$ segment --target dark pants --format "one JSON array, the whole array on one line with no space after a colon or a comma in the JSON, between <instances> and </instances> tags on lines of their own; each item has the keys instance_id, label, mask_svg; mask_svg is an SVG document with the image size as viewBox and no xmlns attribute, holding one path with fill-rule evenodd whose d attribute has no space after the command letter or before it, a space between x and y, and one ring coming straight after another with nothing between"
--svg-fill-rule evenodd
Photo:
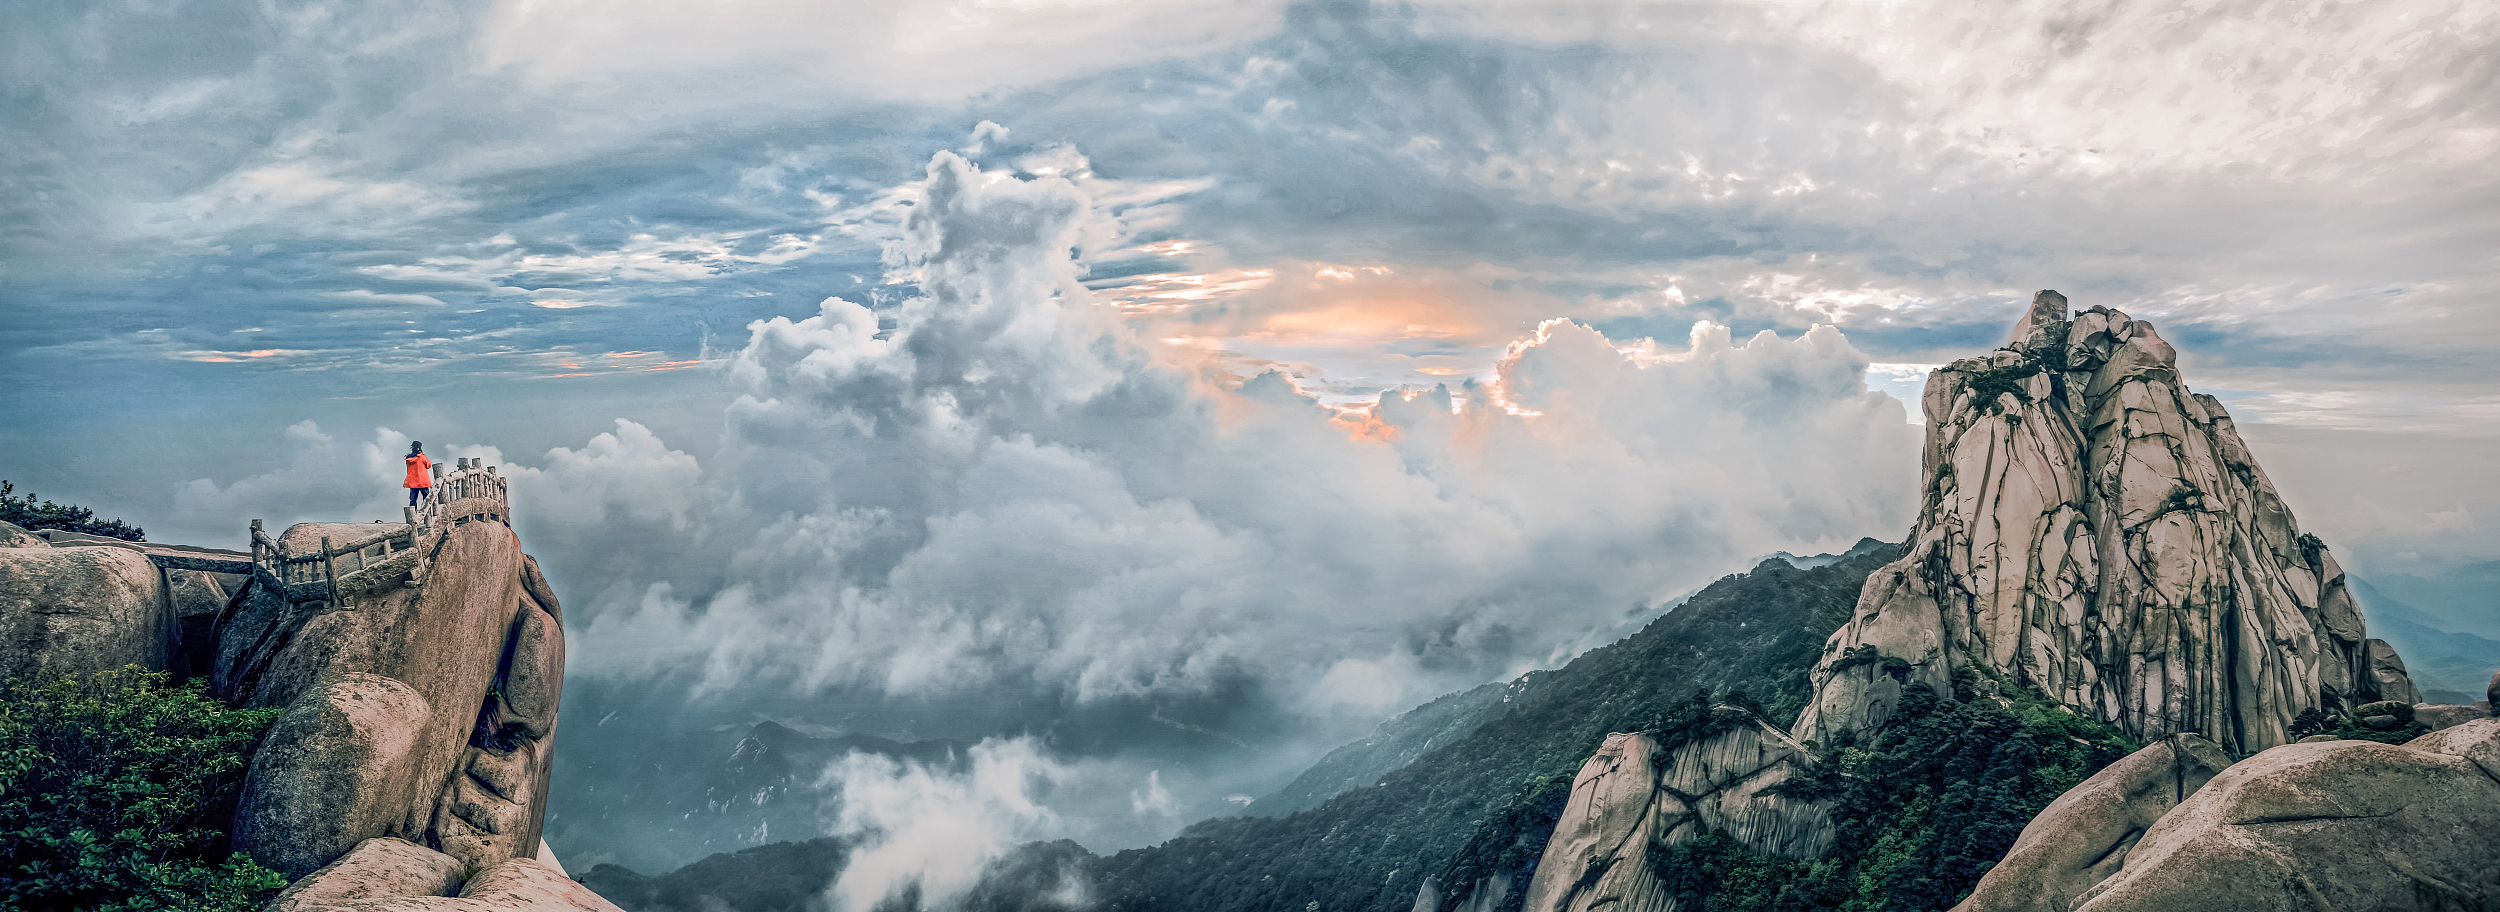
<instances>
[{"instance_id":1,"label":"dark pants","mask_svg":"<svg viewBox=\"0 0 2500 912\"><path fill-rule=\"evenodd\" d=\"M409 506L414 507L418 505L420 500L430 491L430 487L424 488L409 488Z\"/></svg>"}]
</instances>

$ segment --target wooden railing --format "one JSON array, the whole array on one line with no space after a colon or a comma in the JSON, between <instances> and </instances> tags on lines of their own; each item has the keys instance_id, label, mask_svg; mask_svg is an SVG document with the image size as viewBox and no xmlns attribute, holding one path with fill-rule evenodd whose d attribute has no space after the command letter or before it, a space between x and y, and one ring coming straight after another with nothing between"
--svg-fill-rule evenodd
<instances>
[{"instance_id":1,"label":"wooden railing","mask_svg":"<svg viewBox=\"0 0 2500 912\"><path fill-rule=\"evenodd\" d=\"M435 483L415 506L403 508L403 525L375 525L372 532L357 534L342 541L325 535L318 550L292 551L266 533L261 519L251 522L253 572L294 602L323 601L333 608L347 607L351 597L407 574L412 583L422 581L427 554L447 531L470 522L490 521L509 524L508 481L480 460L461 459L447 476L440 465L434 467Z\"/></svg>"}]
</instances>

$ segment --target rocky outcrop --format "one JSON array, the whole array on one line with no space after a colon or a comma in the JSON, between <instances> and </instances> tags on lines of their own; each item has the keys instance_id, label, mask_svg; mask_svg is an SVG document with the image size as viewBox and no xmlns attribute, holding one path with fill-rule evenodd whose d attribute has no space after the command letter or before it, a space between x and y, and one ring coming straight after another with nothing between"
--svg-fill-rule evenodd
<instances>
[{"instance_id":1,"label":"rocky outcrop","mask_svg":"<svg viewBox=\"0 0 2500 912\"><path fill-rule=\"evenodd\" d=\"M2436 731L2495 716L2494 707L2489 701L2470 704L2418 704L2414 706L2414 720L2421 722Z\"/></svg>"},{"instance_id":2,"label":"rocky outcrop","mask_svg":"<svg viewBox=\"0 0 2500 912\"><path fill-rule=\"evenodd\" d=\"M2340 566L2315 538L2303 535L2217 400L2190 392L2179 380L2175 352L2148 324L2100 306L2064 320L2064 297L2042 291L2008 348L1940 368L1926 386L1925 503L1905 557L1871 577L1855 616L1833 639L1815 676L1818 693L1795 729L1801 740L1848 744L1887 720L1898 690L1881 667L1842 661L1864 649L1908 662L1907 683L1943 690L1960 667L1983 666L2146 740L2197 731L2235 752L2284 744L2291 719L2306 708L2342 709L2379 699L2418 699L2392 649L2368 638Z\"/></svg>"},{"instance_id":3,"label":"rocky outcrop","mask_svg":"<svg viewBox=\"0 0 2500 912\"><path fill-rule=\"evenodd\" d=\"M1924 504L1902 556L1868 577L1851 619L1832 636L1811 675L1815 693L1781 743L1792 746L1734 781L1776 782L1815 754L1865 742L1887 725L1907 688L1924 687L1949 698L1957 676L2031 690L2155 745L2049 809L2058 824L2026 839L2019 900L2066 903L2106 876L2152 823L2231 756L2283 745L2303 710L2347 713L2372 702L2409 708L2419 698L2393 648L2369 637L2344 573L2319 539L2302 533L2217 399L2189 392L2178 376L2177 353L2148 323L2100 306L2070 317L2065 297L2043 290L2016 325L2007 347L1933 371L1925 388ZM1558 912L1613 898L1608 912L1665 912L1676 906L1642 878L1651 845L1678 843L1711 826L1759 851L1812 859L1829 846L1828 809L1747 784L1693 797L1669 788L1662 772L1647 786L1609 784L1607 793L1644 806L1562 823L1536 875L1528 909ZM1657 763L1663 771L1710 766L1705 758L1728 747L1715 739L1679 746ZM1582 777L1630 776L1617 756L1601 750Z\"/></svg>"},{"instance_id":4,"label":"rocky outcrop","mask_svg":"<svg viewBox=\"0 0 2500 912\"><path fill-rule=\"evenodd\" d=\"M1811 755L1803 745L1749 711L1732 705L1713 708L1715 721L1723 730L1666 754L1657 775L1659 794L1652 809L1659 819L1657 831L1665 844L1679 844L1707 831L1715 831L1770 852L1795 857L1816 857L1828 850L1835 836L1825 803L1786 797L1777 791Z\"/></svg>"},{"instance_id":5,"label":"rocky outcrop","mask_svg":"<svg viewBox=\"0 0 2500 912\"><path fill-rule=\"evenodd\" d=\"M165 666L179 681L206 677L211 673L216 649L216 623L231 599L232 587L239 588L249 577L185 569L163 569L160 565L174 616L173 640L168 647Z\"/></svg>"},{"instance_id":6,"label":"rocky outcrop","mask_svg":"<svg viewBox=\"0 0 2500 912\"><path fill-rule=\"evenodd\" d=\"M1575 779L1570 799L1524 898L1524 912L1585 912L1589 910L1670 909L1674 907L1646 861L1649 846L1685 842L1704 832L1716 832L1784 854L1809 858L1827 851L1834 837L1826 804L1777 795L1807 751L1785 733L1741 707L1720 706L1713 709L1715 733L1666 753L1645 733L1612 733Z\"/></svg>"},{"instance_id":7,"label":"rocky outcrop","mask_svg":"<svg viewBox=\"0 0 2500 912\"><path fill-rule=\"evenodd\" d=\"M1575 778L1571 794L1523 902L1525 912L1584 912L1595 908L1640 909L1671 908L1671 899L1645 862L1647 848L1657 837L1656 799L1660 794L1654 763L1655 743L1647 735L1619 733L1609 735Z\"/></svg>"},{"instance_id":8,"label":"rocky outcrop","mask_svg":"<svg viewBox=\"0 0 2500 912\"><path fill-rule=\"evenodd\" d=\"M47 548L51 545L47 540L22 527L10 523L0 522L0 548Z\"/></svg>"},{"instance_id":9,"label":"rocky outcrop","mask_svg":"<svg viewBox=\"0 0 2500 912\"><path fill-rule=\"evenodd\" d=\"M235 819L232 844L272 869L297 877L333 862L373 835L401 829L409 807L418 800L416 775L421 756L422 723L431 713L426 699L413 688L390 677L349 671L288 705L285 712L264 738L246 778L244 801Z\"/></svg>"},{"instance_id":10,"label":"rocky outcrop","mask_svg":"<svg viewBox=\"0 0 2500 912\"><path fill-rule=\"evenodd\" d=\"M404 557L380 547L383 587L365 579L343 608L326 600L295 601L298 590L258 574L224 619L213 681L217 694L246 706L287 706L271 749L256 756L237 817L236 846L283 873L300 877L372 837L395 836L448 854L474 869L535 854L540 842L564 658L560 616L551 588L507 525L471 521L441 530ZM294 527L277 541L287 549L375 534L370 526Z\"/></svg>"},{"instance_id":11,"label":"rocky outcrop","mask_svg":"<svg viewBox=\"0 0 2500 912\"><path fill-rule=\"evenodd\" d=\"M355 901L407 897L446 897L456 895L465 880L462 864L449 856L394 837L364 839L350 851L293 884L277 896L265 912L303 912L346 905Z\"/></svg>"},{"instance_id":12,"label":"rocky outcrop","mask_svg":"<svg viewBox=\"0 0 2500 912\"><path fill-rule=\"evenodd\" d=\"M1981 893L2018 900L2040 882L2023 870L2000 865L1960 910L2040 910L2044 912L2147 912L2186 909L2285 910L2358 910L2487 909L2500 907L2500 865L2493 864L2489 835L2500 831L2500 720L2486 718L2428 735L2400 747L2357 740L2296 744L2266 750L2227 769L2160 818L2124 856L2119 868L2066 905L2046 901L1976 906ZM2053 825L2044 814L2023 836Z\"/></svg>"},{"instance_id":13,"label":"rocky outcrop","mask_svg":"<svg viewBox=\"0 0 2500 912\"><path fill-rule=\"evenodd\" d=\"M233 820L231 845L299 883L280 904L283 908L612 908L531 859L544 851L542 832L565 661L562 613L550 583L508 525L507 480L469 459L463 461L402 524L305 523L271 539L254 520L250 553L0 526L0 679L57 675L133 665L208 679L216 697L248 707L285 709L253 754ZM459 872L477 872L458 899Z\"/></svg>"},{"instance_id":14,"label":"rocky outcrop","mask_svg":"<svg viewBox=\"0 0 2500 912\"><path fill-rule=\"evenodd\" d=\"M2129 851L2160 819L2231 764L2215 744L2194 734L2179 734L2135 752L2061 795L2032 820L2005 857L1954 912L2070 912L2083 895L2121 869Z\"/></svg>"},{"instance_id":15,"label":"rocky outcrop","mask_svg":"<svg viewBox=\"0 0 2500 912\"><path fill-rule=\"evenodd\" d=\"M0 679L44 679L132 665L164 669L176 619L157 568L143 553L113 548L56 548L47 546L0 549Z\"/></svg>"},{"instance_id":16,"label":"rocky outcrop","mask_svg":"<svg viewBox=\"0 0 2500 912\"><path fill-rule=\"evenodd\" d=\"M528 858L512 859L487 868L463 881L461 863L451 857L396 838L368 839L334 863L292 885L273 902L268 912L516 912L520 910L591 912L621 912L618 908L553 867Z\"/></svg>"}]
</instances>

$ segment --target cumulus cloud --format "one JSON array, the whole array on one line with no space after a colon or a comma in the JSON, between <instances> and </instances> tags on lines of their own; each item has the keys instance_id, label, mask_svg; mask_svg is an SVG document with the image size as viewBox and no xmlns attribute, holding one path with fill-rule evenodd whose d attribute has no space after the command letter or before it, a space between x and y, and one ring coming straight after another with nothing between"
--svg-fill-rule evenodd
<instances>
[{"instance_id":1,"label":"cumulus cloud","mask_svg":"<svg viewBox=\"0 0 2500 912\"><path fill-rule=\"evenodd\" d=\"M756 322L726 372L740 391L707 479L724 511L705 520L729 567L715 591L657 579L596 608L583 656L661 649L674 660L609 667L611 675L662 672L714 696L762 686L917 695L1011 688L1085 701L1211 693L1246 681L1280 703L1326 718L1366 717L1451 687L1550 661L1648 616L1647 609L1768 550L1841 547L1863 534L1893 534L1908 520L1916 440L1895 400L1866 390L1867 359L1828 326L1788 339L1765 333L1737 342L1723 325L1700 323L1680 345L1618 339L1560 320L1513 344L1491 383L1386 391L1357 411L1330 410L1273 372L1243 379L1164 356L1077 282L1079 237L1096 206L1077 181L987 171L951 153L938 153L891 254L922 294L884 312L834 297L810 315Z\"/></svg>"},{"instance_id":2,"label":"cumulus cloud","mask_svg":"<svg viewBox=\"0 0 2500 912\"><path fill-rule=\"evenodd\" d=\"M8 427L17 472L144 478L111 499L152 509L166 478L186 478L159 533L269 520L395 517L398 429L422 427L520 478L518 523L565 587L582 688L643 688L707 708L756 701L1028 698L1036 708L1255 702L1323 737L1438 690L1557 660L1757 553L1827 548L1902 528L1915 490L1910 414L1865 389L1913 394L1928 365L1993 346L2034 288L2131 309L2180 341L2190 383L2223 394L2309 528L2442 563L2490 559L2498 505L2453 479L2489 462L2492 249L2495 15L2458 4L2017 4L1975 12L1890 5L1592 4L842 5L750 0L726 5L503 3L468 21L374 6L152 7L30 15L8 83L0 187L29 202L9 237ZM1102 787L1125 816L1253 788L1171 768ZM126 401L217 412L243 443L176 453Z\"/></svg>"},{"instance_id":3,"label":"cumulus cloud","mask_svg":"<svg viewBox=\"0 0 2500 912\"><path fill-rule=\"evenodd\" d=\"M1040 801L1042 795L1076 775L1072 767L1049 758L1029 739L988 739L969 748L967 770L956 771L862 753L851 753L828 769L819 784L843 796L831 834L860 840L842 873L823 896L833 912L867 912L892 895L916 895L924 905L938 906L976 881L983 867L1019 843L1055 834L1055 813Z\"/></svg>"},{"instance_id":4,"label":"cumulus cloud","mask_svg":"<svg viewBox=\"0 0 2500 912\"><path fill-rule=\"evenodd\" d=\"M242 517L263 517L272 533L298 521L341 522L340 508L347 505L347 517L397 521L404 498L394 498L404 474L403 456L409 439L388 428L378 428L363 442L344 442L323 431L316 421L306 420L284 429L285 461L262 472L222 485L207 477L185 481L175 487L169 526L193 528L240 525ZM453 459L434 449L438 458Z\"/></svg>"}]
</instances>

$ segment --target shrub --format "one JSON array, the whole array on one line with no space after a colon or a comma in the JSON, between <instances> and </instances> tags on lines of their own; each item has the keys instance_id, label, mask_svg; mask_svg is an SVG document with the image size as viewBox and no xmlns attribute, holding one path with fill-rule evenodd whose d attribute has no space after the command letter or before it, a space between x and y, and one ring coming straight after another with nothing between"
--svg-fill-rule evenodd
<instances>
[{"instance_id":1,"label":"shrub","mask_svg":"<svg viewBox=\"0 0 2500 912\"><path fill-rule=\"evenodd\" d=\"M2192 486L2182 484L2174 486L2158 513L2164 514L2174 512L2196 512L2204 509L2204 494Z\"/></svg>"},{"instance_id":2,"label":"shrub","mask_svg":"<svg viewBox=\"0 0 2500 912\"><path fill-rule=\"evenodd\" d=\"M143 541L144 530L117 519L97 520L89 508L60 505L47 500L38 503L31 492L22 496L14 495L14 485L0 479L0 520L31 530L45 529L68 531L110 537L130 541Z\"/></svg>"},{"instance_id":3,"label":"shrub","mask_svg":"<svg viewBox=\"0 0 2500 912\"><path fill-rule=\"evenodd\" d=\"M2018 402L2027 403L2032 401L2027 385L2028 378L2043 371L2042 365L2035 361L2025 361L2010 366L1985 368L1969 374L1964 387L1973 397L1972 402L1975 407L1992 414L2000 410L1999 396L2011 393Z\"/></svg>"},{"instance_id":4,"label":"shrub","mask_svg":"<svg viewBox=\"0 0 2500 912\"><path fill-rule=\"evenodd\" d=\"M2314 566L2319 564L2322 554L2328 550L2323 541L2312 533L2302 533L2296 540L2306 562Z\"/></svg>"},{"instance_id":5,"label":"shrub","mask_svg":"<svg viewBox=\"0 0 2500 912\"><path fill-rule=\"evenodd\" d=\"M2004 702L1976 693L1967 671L1954 699L1941 698L1922 685L1907 688L1891 724L1869 746L1837 749L1820 767L1782 790L1796 797L1832 799L1837 840L1830 855L1810 863L1759 854L1719 832L1651 854L1653 870L1686 910L1760 912L1942 910L1960 901L2010 847L2023 828L2051 800L2138 746L2109 726L2076 715L2042 696L2014 688Z\"/></svg>"},{"instance_id":6,"label":"shrub","mask_svg":"<svg viewBox=\"0 0 2500 912\"><path fill-rule=\"evenodd\" d=\"M166 675L134 667L48 681L0 683L0 910L253 910L286 885L285 878L226 848L226 828L247 765L250 746L281 710L237 710L205 696L197 682L178 688L166 687Z\"/></svg>"}]
</instances>

